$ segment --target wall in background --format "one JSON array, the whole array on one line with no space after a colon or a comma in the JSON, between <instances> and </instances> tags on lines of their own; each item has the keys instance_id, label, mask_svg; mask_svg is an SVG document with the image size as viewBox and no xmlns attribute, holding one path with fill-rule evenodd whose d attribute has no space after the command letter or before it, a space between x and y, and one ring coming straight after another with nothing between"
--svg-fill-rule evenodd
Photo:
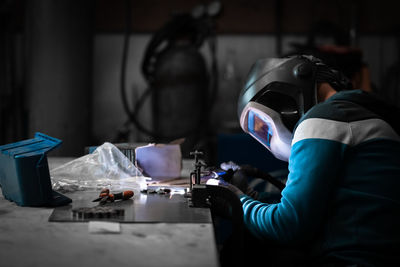
<instances>
[{"instance_id":1,"label":"wall in background","mask_svg":"<svg viewBox=\"0 0 400 267\"><path fill-rule=\"evenodd\" d=\"M64 144L54 151L52 155L66 155L77 156L83 153L83 149L89 140L91 109L92 42L91 29L91 7L88 2L83 2L78 5L67 1L58 2L56 1L39 0L27 2L26 39L27 54L26 63L26 77L27 109L29 121L29 138L38 131L63 140Z\"/></svg>"},{"instance_id":2,"label":"wall in background","mask_svg":"<svg viewBox=\"0 0 400 267\"><path fill-rule=\"evenodd\" d=\"M326 0L322 1L316 0L304 0L300 1L286 0L221 0L223 11L218 21L217 28L219 33L230 34L274 34L279 30L287 34L301 34L307 32L311 24L320 20L325 20L334 22L343 28L350 28L354 23L358 32L363 34L380 33L391 33L399 26L398 13L400 2L393 0ZM140 33L147 33L156 31L174 14L189 12L197 5L207 5L214 0L130 0L131 19L130 24L133 32ZM126 0L95 0L96 11L95 26L97 32L121 32L125 29Z\"/></svg>"},{"instance_id":3,"label":"wall in background","mask_svg":"<svg viewBox=\"0 0 400 267\"><path fill-rule=\"evenodd\" d=\"M280 0L272 1L244 0L221 0L223 11L216 21L217 39L217 52L219 75L219 93L211 118L213 127L219 132L237 130L238 124L236 113L236 99L251 65L259 58L281 55L291 51L291 42L305 43L312 24L322 20L331 22L349 32L352 28L357 30L353 34L355 44L363 50L365 62L369 65L373 82L378 91L385 73L398 57L399 53L395 36L399 28L399 22L395 19L398 1L375 1L371 0L359 1L332 0L322 1L309 0L301 1ZM106 140L116 140L120 133L130 129L129 141L145 141L150 139L145 135L140 133L132 125L126 126L127 116L123 111L119 90L123 35L127 25L127 11L132 12L128 24L132 33L130 43L130 51L126 81L130 103L134 103L147 87L140 70L144 51L153 33L158 30L175 14L191 12L195 6L203 4L207 5L213 1L181 0L162 1L164 0L130 1L128 6L125 0L108 1L104 0L96 0L95 4L96 12L95 22L96 32L94 52L93 132L94 142L102 142ZM150 127L152 123L150 103L146 102L140 116L140 120ZM201 50L210 64L209 50L204 46Z\"/></svg>"},{"instance_id":4,"label":"wall in background","mask_svg":"<svg viewBox=\"0 0 400 267\"><path fill-rule=\"evenodd\" d=\"M222 132L229 131L238 127L238 122L236 114L236 99L251 66L257 59L276 56L276 38L272 35L228 35L224 34L217 37L217 55L219 66L219 93L212 117L214 127ZM122 130L127 119L127 115L123 111L119 88L123 37L117 34L100 34L95 37L94 47L93 94L93 113L92 117L94 142L98 143L115 140L118 130ZM363 50L365 62L369 65L373 82L379 91L382 82L381 78L390 66L394 64L399 55L396 36L378 36L368 35L359 37L359 47ZM151 37L149 34L135 34L131 36L130 49L126 82L129 97L132 104L143 92L147 86L141 73L140 68L145 48ZM284 35L282 39L282 50L284 54L291 51L291 43L303 43L306 39L306 35ZM151 126L150 106L146 104L140 115L140 120ZM147 137L133 128L130 137L130 141L147 141ZM208 49L204 45L202 52L206 59L210 62Z\"/></svg>"},{"instance_id":5,"label":"wall in background","mask_svg":"<svg viewBox=\"0 0 400 267\"><path fill-rule=\"evenodd\" d=\"M1 29L5 29L0 36L0 76L3 80L0 84L0 114L1 142L5 143L31 137L34 131L41 131L64 140L64 147L76 146L73 150L57 150L60 154L68 156L83 151L82 146L100 144L106 141L119 141L128 131L127 141L149 141L148 136L140 133L131 125L127 123L127 116L123 111L120 93L120 77L123 37L126 26L127 11L131 11L130 29L131 33L126 82L129 101L131 105L138 99L147 87L140 70L144 51L153 33L158 30L176 13L189 12L197 5L213 2L196 0L95 0L87 1L69 0L38 0L33 2L24 0L6 0L1 7ZM387 0L378 1L370 0L359 1L333 0L320 1L312 0L299 1L283 0L260 1L256 0L221 0L223 12L216 22L217 37L217 52L220 88L216 104L212 112L211 123L216 132L226 132L237 131L236 98L250 68L257 58L269 57L290 52L292 42L305 42L311 25L323 19L334 23L349 31L354 27L356 45L363 49L365 62L369 64L373 81L379 94L400 104L400 96L395 89L393 94L387 94L384 89L386 73L395 63L399 64L399 37L400 22L396 13L399 9L400 2ZM147 125L152 125L151 107L147 102L138 117ZM201 50L210 65L209 50L204 46ZM32 12L31 7L42 5L41 11ZM40 17L40 12L47 12L47 18ZM80 14L81 10L87 10L87 15Z\"/></svg>"}]
</instances>

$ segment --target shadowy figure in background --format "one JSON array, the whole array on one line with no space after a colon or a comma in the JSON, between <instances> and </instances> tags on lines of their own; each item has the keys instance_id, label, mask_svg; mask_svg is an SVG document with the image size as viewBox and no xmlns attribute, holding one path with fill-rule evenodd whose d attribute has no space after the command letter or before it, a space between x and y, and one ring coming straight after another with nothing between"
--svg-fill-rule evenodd
<instances>
[{"instance_id":1,"label":"shadowy figure in background","mask_svg":"<svg viewBox=\"0 0 400 267\"><path fill-rule=\"evenodd\" d=\"M367 63L363 61L363 53L360 48L352 46L348 32L330 22L324 21L320 21L312 26L305 44L292 43L293 51L287 54L289 55L302 54L312 55L320 59L325 63L335 69L339 70L350 79L354 88L361 89L367 92L373 92L375 86L371 83L370 76L370 72Z\"/></svg>"}]
</instances>

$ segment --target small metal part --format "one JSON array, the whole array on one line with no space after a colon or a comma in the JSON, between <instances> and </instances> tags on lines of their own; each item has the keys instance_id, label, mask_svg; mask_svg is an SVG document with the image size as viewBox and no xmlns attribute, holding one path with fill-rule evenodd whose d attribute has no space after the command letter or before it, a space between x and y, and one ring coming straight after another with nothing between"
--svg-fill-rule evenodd
<instances>
[{"instance_id":1,"label":"small metal part","mask_svg":"<svg viewBox=\"0 0 400 267\"><path fill-rule=\"evenodd\" d=\"M96 218L100 219L107 218L116 218L123 217L125 213L123 209L116 209L111 207L101 206L96 206L94 207L85 207L77 208L72 210L73 217L77 219L89 219Z\"/></svg>"},{"instance_id":2,"label":"small metal part","mask_svg":"<svg viewBox=\"0 0 400 267\"><path fill-rule=\"evenodd\" d=\"M148 194L161 194L159 195L169 194L171 193L171 189L167 188L163 188L162 187L155 189L151 188L150 190L150 188L142 190L141 193Z\"/></svg>"},{"instance_id":3,"label":"small metal part","mask_svg":"<svg viewBox=\"0 0 400 267\"><path fill-rule=\"evenodd\" d=\"M167 194L171 193L171 189L167 188L164 188L164 190Z\"/></svg>"},{"instance_id":4,"label":"small metal part","mask_svg":"<svg viewBox=\"0 0 400 267\"><path fill-rule=\"evenodd\" d=\"M195 165L195 169L192 173L191 171L189 178L190 190L192 190L193 186L193 176L194 178L194 184L200 184L201 180L201 168L206 166L207 165L200 161L199 156L201 156L205 153L195 150L194 152L190 152L190 155L194 156L195 160L194 167Z\"/></svg>"},{"instance_id":5,"label":"small metal part","mask_svg":"<svg viewBox=\"0 0 400 267\"><path fill-rule=\"evenodd\" d=\"M157 194L168 194L172 191L170 189L166 188L159 188L156 190Z\"/></svg>"},{"instance_id":6,"label":"small metal part","mask_svg":"<svg viewBox=\"0 0 400 267\"><path fill-rule=\"evenodd\" d=\"M147 192L147 194L153 194L157 193L155 189L148 189Z\"/></svg>"}]
</instances>

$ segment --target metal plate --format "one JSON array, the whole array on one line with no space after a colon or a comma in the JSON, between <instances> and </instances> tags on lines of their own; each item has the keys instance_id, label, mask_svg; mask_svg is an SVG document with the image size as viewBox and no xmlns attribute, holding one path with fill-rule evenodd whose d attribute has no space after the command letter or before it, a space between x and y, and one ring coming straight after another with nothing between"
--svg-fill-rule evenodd
<instances>
[{"instance_id":1,"label":"metal plate","mask_svg":"<svg viewBox=\"0 0 400 267\"><path fill-rule=\"evenodd\" d=\"M92 202L98 195L99 192L82 191L69 194L64 194L73 199L72 205L64 206L55 208L49 218L50 222L83 222L91 220L112 221L116 221L124 223L130 223L134 222L139 223L156 223L160 222L167 223L210 223L212 222L210 209L206 208L197 208L189 207L188 199L183 196L182 189L176 189L172 188L171 194L159 195L161 194L151 194L143 193L135 194L132 199L105 204L107 207L124 210L124 215L117 218L97 218L85 219L74 216L72 210L77 208L98 206L98 202Z\"/></svg>"}]
</instances>

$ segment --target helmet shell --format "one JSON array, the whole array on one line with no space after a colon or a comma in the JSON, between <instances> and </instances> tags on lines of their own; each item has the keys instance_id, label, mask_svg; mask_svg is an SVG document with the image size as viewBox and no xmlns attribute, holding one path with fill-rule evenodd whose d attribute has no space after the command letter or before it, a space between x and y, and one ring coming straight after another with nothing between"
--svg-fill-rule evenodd
<instances>
[{"instance_id":1,"label":"helmet shell","mask_svg":"<svg viewBox=\"0 0 400 267\"><path fill-rule=\"evenodd\" d=\"M296 123L304 113L317 103L316 83L315 81L316 65L308 58L304 56L293 56L295 57L262 59L258 60L252 67L248 75L247 81L240 95L238 103L238 111L239 119L245 106L251 101L262 104L272 109L281 114L283 122L290 131L292 131Z\"/></svg>"}]
</instances>

